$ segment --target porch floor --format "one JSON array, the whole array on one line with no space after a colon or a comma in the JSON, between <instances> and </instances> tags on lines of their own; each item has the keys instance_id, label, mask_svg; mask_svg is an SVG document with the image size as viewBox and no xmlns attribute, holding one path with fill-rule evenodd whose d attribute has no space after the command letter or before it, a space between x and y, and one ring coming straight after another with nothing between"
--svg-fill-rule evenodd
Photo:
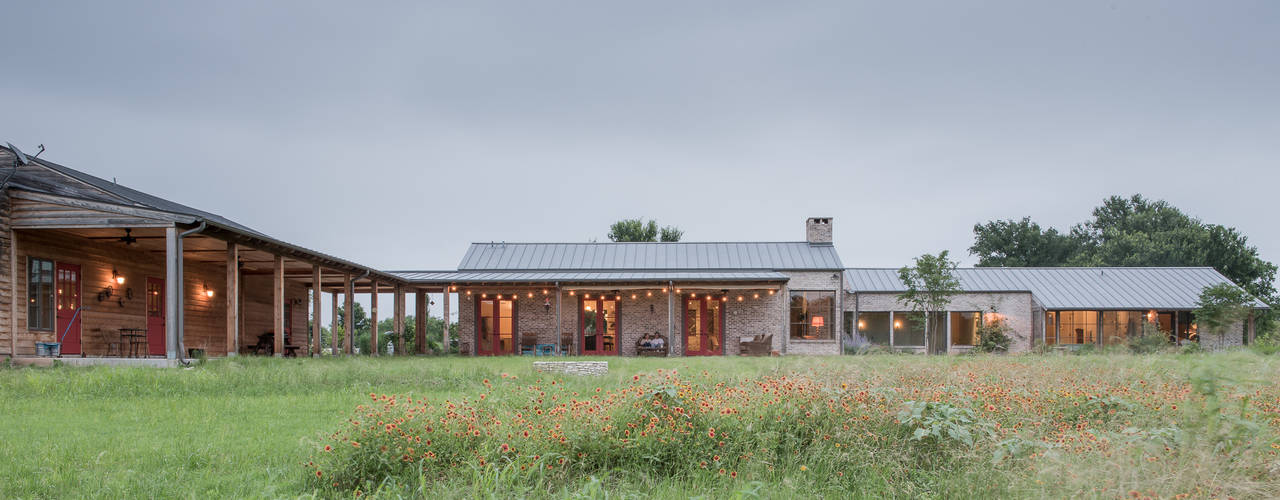
<instances>
[{"instance_id":1,"label":"porch floor","mask_svg":"<svg viewBox=\"0 0 1280 500\"><path fill-rule=\"evenodd\" d=\"M92 366L96 365L107 366L152 367L164 368L180 366L179 361L162 358L131 358L109 357L81 357L77 356L59 357L17 356L12 358L14 364L20 366L34 366L45 367L52 366L55 360L70 366Z\"/></svg>"}]
</instances>

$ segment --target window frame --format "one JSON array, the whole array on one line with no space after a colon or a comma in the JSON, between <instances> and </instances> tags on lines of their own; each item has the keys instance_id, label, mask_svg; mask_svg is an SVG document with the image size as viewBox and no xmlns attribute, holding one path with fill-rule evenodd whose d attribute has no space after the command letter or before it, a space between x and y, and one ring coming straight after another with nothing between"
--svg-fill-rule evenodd
<instances>
[{"instance_id":1,"label":"window frame","mask_svg":"<svg viewBox=\"0 0 1280 500\"><path fill-rule=\"evenodd\" d=\"M56 327L55 288L56 262L52 259L28 256L26 272L27 286L27 329L33 331L54 331ZM47 264L47 281L33 279L40 275L33 273L39 263ZM42 286L47 287L42 290L36 288Z\"/></svg>"},{"instance_id":2,"label":"window frame","mask_svg":"<svg viewBox=\"0 0 1280 500\"><path fill-rule=\"evenodd\" d=\"M816 342L837 340L835 320L836 308L836 292L832 290L812 289L808 290L790 290L789 294L787 322L789 340L803 342ZM826 332L827 337L804 338L814 327L810 326L810 319L813 315L809 305L814 301L811 296L829 299L829 304L826 313L821 316L825 318L823 328ZM798 296L802 301L803 320L799 322L794 321L796 309L795 300ZM801 334L796 336L796 326L801 326Z\"/></svg>"}]
</instances>

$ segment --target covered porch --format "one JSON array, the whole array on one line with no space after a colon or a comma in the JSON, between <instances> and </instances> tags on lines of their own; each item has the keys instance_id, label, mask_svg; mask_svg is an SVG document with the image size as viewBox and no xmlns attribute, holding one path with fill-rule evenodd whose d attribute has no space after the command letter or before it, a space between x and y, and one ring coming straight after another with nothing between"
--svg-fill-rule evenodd
<instances>
[{"instance_id":1,"label":"covered porch","mask_svg":"<svg viewBox=\"0 0 1280 500\"><path fill-rule=\"evenodd\" d=\"M9 334L0 348L23 363L38 358L53 343L66 363L133 364L204 356L215 357L254 354L281 356L319 354L321 347L321 299L326 290L350 304L355 294L380 287L397 291L393 315L397 318L397 330L403 330L404 292L422 292L393 275L277 240L211 214L187 214L10 188L10 245L7 289ZM331 353L352 352L349 326L346 335L330 343ZM342 324L351 325L350 306Z\"/></svg>"},{"instance_id":2,"label":"covered porch","mask_svg":"<svg viewBox=\"0 0 1280 500\"><path fill-rule=\"evenodd\" d=\"M786 275L770 272L716 273L544 273L505 273L450 271L393 272L417 286L438 286L445 292L446 304L452 294L458 305L458 341L460 354L473 356L562 354L584 356L635 356L640 355L699 356L737 355L744 352L742 341L768 338L775 346L763 352L779 350L786 333Z\"/></svg>"}]
</instances>

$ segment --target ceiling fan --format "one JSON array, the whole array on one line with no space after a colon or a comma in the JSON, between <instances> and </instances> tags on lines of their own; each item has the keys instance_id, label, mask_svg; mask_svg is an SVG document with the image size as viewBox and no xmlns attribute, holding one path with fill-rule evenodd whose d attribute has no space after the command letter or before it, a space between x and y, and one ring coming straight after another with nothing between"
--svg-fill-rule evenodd
<instances>
[{"instance_id":1,"label":"ceiling fan","mask_svg":"<svg viewBox=\"0 0 1280 500\"><path fill-rule=\"evenodd\" d=\"M131 236L131 228L125 228L125 235L119 238L119 241L123 242L125 245L129 245L133 244L137 242L137 238Z\"/></svg>"}]
</instances>

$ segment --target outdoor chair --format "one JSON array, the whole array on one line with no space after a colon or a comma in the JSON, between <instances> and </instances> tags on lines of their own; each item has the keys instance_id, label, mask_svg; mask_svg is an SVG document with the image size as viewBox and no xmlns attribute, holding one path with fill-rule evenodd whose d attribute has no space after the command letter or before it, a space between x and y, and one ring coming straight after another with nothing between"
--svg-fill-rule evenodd
<instances>
[{"instance_id":1,"label":"outdoor chair","mask_svg":"<svg viewBox=\"0 0 1280 500\"><path fill-rule=\"evenodd\" d=\"M531 356L536 354L537 338L535 334L530 333L528 334L522 334L520 338L520 355L529 355Z\"/></svg>"},{"instance_id":2,"label":"outdoor chair","mask_svg":"<svg viewBox=\"0 0 1280 500\"><path fill-rule=\"evenodd\" d=\"M756 336L755 340L745 341L740 343L740 355L747 356L767 356L770 354L773 335Z\"/></svg>"},{"instance_id":3,"label":"outdoor chair","mask_svg":"<svg viewBox=\"0 0 1280 500\"><path fill-rule=\"evenodd\" d=\"M102 338L102 340L107 349L105 356L112 356L114 351L114 356L123 356L123 349L122 351L123 341L118 331L107 329L94 329L98 331Z\"/></svg>"},{"instance_id":4,"label":"outdoor chair","mask_svg":"<svg viewBox=\"0 0 1280 500\"><path fill-rule=\"evenodd\" d=\"M257 336L257 343L250 346L249 347L250 352L254 354L265 355L269 356L274 354L274 332L267 332Z\"/></svg>"},{"instance_id":5,"label":"outdoor chair","mask_svg":"<svg viewBox=\"0 0 1280 500\"><path fill-rule=\"evenodd\" d=\"M570 355L572 348L572 340L573 338L571 334L564 334L562 333L560 341L559 352L560 355L565 356Z\"/></svg>"}]
</instances>

